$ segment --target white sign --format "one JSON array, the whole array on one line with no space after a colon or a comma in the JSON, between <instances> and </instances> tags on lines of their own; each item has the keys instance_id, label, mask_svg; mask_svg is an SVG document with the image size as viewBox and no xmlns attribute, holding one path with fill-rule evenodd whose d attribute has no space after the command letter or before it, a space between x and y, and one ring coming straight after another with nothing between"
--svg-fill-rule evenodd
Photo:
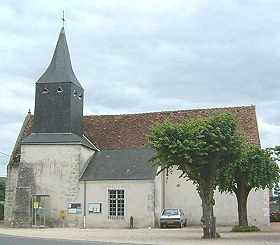
<instances>
[{"instance_id":1,"label":"white sign","mask_svg":"<svg viewBox=\"0 0 280 245\"><path fill-rule=\"evenodd\" d=\"M81 213L81 203L68 203L68 213L71 214Z\"/></svg>"},{"instance_id":2,"label":"white sign","mask_svg":"<svg viewBox=\"0 0 280 245\"><path fill-rule=\"evenodd\" d=\"M88 203L88 209L89 213L101 213L101 203Z\"/></svg>"}]
</instances>

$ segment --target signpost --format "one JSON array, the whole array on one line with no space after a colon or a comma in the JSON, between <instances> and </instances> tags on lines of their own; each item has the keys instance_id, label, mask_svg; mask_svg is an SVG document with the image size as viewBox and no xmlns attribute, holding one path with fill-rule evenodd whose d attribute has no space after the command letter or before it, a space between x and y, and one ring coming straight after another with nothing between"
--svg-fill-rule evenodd
<instances>
[{"instance_id":1,"label":"signpost","mask_svg":"<svg viewBox=\"0 0 280 245\"><path fill-rule=\"evenodd\" d=\"M46 216L47 210L45 207L47 201L47 197L49 197L49 195L39 194L33 194L32 197L32 225L35 227L45 227L46 225Z\"/></svg>"}]
</instances>

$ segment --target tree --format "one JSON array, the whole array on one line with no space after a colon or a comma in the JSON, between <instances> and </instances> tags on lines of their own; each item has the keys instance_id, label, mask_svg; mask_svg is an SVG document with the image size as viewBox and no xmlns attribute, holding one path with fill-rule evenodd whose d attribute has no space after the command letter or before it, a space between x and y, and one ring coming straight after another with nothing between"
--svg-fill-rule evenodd
<instances>
[{"instance_id":1,"label":"tree","mask_svg":"<svg viewBox=\"0 0 280 245\"><path fill-rule=\"evenodd\" d=\"M0 177L0 201L5 201L5 193L6 179L5 177Z\"/></svg>"},{"instance_id":2,"label":"tree","mask_svg":"<svg viewBox=\"0 0 280 245\"><path fill-rule=\"evenodd\" d=\"M273 194L273 199L275 200L278 207L279 212L280 210L280 188L279 183L274 187Z\"/></svg>"},{"instance_id":3,"label":"tree","mask_svg":"<svg viewBox=\"0 0 280 245\"><path fill-rule=\"evenodd\" d=\"M182 123L176 124L167 121L162 124L158 124L153 127L148 138L149 145L156 151L156 155L153 160L154 164L160 167L158 174L162 171L166 170L167 174L173 167L181 172L181 177L185 177L187 180L191 180L196 185L198 193L202 201L203 221L204 221L203 232L203 238L216 238L216 233L215 222L213 210L214 203L214 191L216 187L216 179L217 169L228 164L239 154L236 150L239 143L236 136L237 120L230 114L222 113L206 118L200 118L183 121Z\"/></svg>"},{"instance_id":4,"label":"tree","mask_svg":"<svg viewBox=\"0 0 280 245\"><path fill-rule=\"evenodd\" d=\"M240 158L235 161L232 161L229 166L223 166L219 171L217 180L219 189L222 192L234 192L236 196L238 204L238 218L240 226L248 226L247 209L247 202L248 196L251 190L263 189L268 188L272 189L274 185L279 182L279 168L277 164L272 156L272 152L268 150L261 149L259 146L249 143L244 140L241 153Z\"/></svg>"},{"instance_id":5,"label":"tree","mask_svg":"<svg viewBox=\"0 0 280 245\"><path fill-rule=\"evenodd\" d=\"M3 220L4 218L4 206L3 202L5 201L5 192L6 178L4 177L0 177L0 220Z\"/></svg>"}]
</instances>

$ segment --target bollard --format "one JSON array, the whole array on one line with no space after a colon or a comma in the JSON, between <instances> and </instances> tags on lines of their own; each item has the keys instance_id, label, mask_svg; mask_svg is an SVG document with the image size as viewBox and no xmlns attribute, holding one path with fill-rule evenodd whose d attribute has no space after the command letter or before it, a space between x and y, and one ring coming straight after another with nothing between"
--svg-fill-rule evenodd
<instances>
[{"instance_id":1,"label":"bollard","mask_svg":"<svg viewBox=\"0 0 280 245\"><path fill-rule=\"evenodd\" d=\"M134 222L133 217L134 216L130 216L130 229L133 229L134 227L133 220Z\"/></svg>"}]
</instances>

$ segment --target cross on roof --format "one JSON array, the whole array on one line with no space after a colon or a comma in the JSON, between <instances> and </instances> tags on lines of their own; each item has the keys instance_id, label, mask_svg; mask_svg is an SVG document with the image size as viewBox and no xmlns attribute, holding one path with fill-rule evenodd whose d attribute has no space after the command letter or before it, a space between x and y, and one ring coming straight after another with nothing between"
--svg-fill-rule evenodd
<instances>
[{"instance_id":1,"label":"cross on roof","mask_svg":"<svg viewBox=\"0 0 280 245\"><path fill-rule=\"evenodd\" d=\"M64 26L65 19L64 16L64 11L63 9L63 14L61 19L63 23L63 28Z\"/></svg>"}]
</instances>

